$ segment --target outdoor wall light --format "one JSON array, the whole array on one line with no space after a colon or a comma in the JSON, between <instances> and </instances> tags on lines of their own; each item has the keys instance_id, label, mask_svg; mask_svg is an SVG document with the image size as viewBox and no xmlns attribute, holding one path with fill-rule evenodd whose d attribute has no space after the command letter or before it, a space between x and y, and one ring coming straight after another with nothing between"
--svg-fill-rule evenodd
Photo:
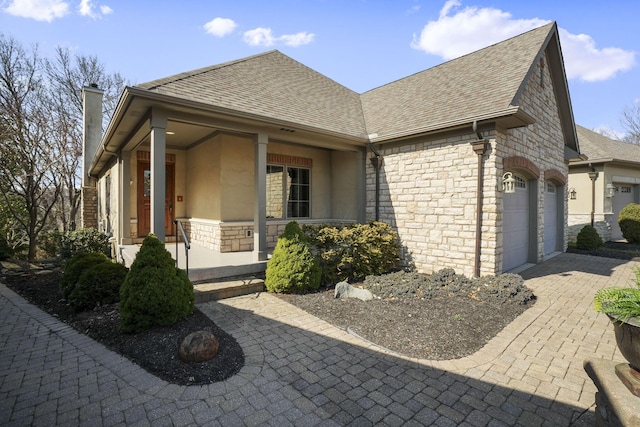
<instances>
[{"instance_id":1,"label":"outdoor wall light","mask_svg":"<svg viewBox=\"0 0 640 427\"><path fill-rule=\"evenodd\" d=\"M569 195L571 200L575 200L576 198L577 193L575 189L576 188L571 188L569 192Z\"/></svg>"},{"instance_id":2,"label":"outdoor wall light","mask_svg":"<svg viewBox=\"0 0 640 427\"><path fill-rule=\"evenodd\" d=\"M616 188L612 183L608 183L606 187L606 197L609 198L613 198L615 194L615 190Z\"/></svg>"},{"instance_id":3,"label":"outdoor wall light","mask_svg":"<svg viewBox=\"0 0 640 427\"><path fill-rule=\"evenodd\" d=\"M499 179L498 190L503 192L509 194L515 193L515 184L516 180L511 172L505 172Z\"/></svg>"}]
</instances>

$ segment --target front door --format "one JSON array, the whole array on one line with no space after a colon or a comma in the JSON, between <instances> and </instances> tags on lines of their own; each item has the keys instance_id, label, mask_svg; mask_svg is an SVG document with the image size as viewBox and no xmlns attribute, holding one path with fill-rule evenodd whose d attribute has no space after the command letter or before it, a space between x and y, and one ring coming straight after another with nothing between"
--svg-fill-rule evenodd
<instances>
[{"instance_id":1,"label":"front door","mask_svg":"<svg viewBox=\"0 0 640 427\"><path fill-rule=\"evenodd\" d=\"M137 179L138 181L137 196L138 204L138 237L143 237L149 234L151 226L150 221L151 199L151 176L150 163L145 161L139 161L137 169L138 173ZM174 213L173 209L174 203L175 179L174 180L175 165L172 163L166 163L166 183L165 206L165 233L168 237L174 234Z\"/></svg>"}]
</instances>

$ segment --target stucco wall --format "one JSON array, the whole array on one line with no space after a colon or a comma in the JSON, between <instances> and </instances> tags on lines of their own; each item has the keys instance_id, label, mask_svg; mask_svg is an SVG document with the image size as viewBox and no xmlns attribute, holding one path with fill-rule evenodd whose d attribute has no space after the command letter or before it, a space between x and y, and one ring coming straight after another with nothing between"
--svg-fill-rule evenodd
<instances>
[{"instance_id":1,"label":"stucco wall","mask_svg":"<svg viewBox=\"0 0 640 427\"><path fill-rule=\"evenodd\" d=\"M221 216L220 180L221 164L221 136L217 136L190 149L187 153L187 163L186 178L187 182L186 193L186 207L185 216L219 220Z\"/></svg>"}]
</instances>

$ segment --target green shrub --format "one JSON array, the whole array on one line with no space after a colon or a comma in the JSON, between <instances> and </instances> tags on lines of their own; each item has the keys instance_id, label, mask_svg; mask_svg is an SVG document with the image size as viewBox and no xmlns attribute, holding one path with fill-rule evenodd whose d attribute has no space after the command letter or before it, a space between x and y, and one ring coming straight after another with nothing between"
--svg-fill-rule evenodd
<instances>
[{"instance_id":1,"label":"green shrub","mask_svg":"<svg viewBox=\"0 0 640 427\"><path fill-rule=\"evenodd\" d=\"M626 239L628 243L640 243L640 204L631 203L624 207L620 212L618 219L619 225L624 238Z\"/></svg>"},{"instance_id":2,"label":"green shrub","mask_svg":"<svg viewBox=\"0 0 640 427\"><path fill-rule=\"evenodd\" d=\"M98 265L111 262L104 253L93 252L81 252L68 261L64 269L60 282L60 288L63 298L68 300L76 285L81 275L87 270L95 267Z\"/></svg>"},{"instance_id":3,"label":"green shrub","mask_svg":"<svg viewBox=\"0 0 640 427\"><path fill-rule=\"evenodd\" d=\"M54 258L59 256L61 252L61 245L63 234L57 230L53 230L53 231L42 233L38 236L38 247L40 254L46 258Z\"/></svg>"},{"instance_id":4,"label":"green shrub","mask_svg":"<svg viewBox=\"0 0 640 427\"><path fill-rule=\"evenodd\" d=\"M587 250L592 250L602 246L603 242L601 238L595 229L595 228L590 225L585 225L580 231L577 236L576 245L578 249Z\"/></svg>"},{"instance_id":5,"label":"green shrub","mask_svg":"<svg viewBox=\"0 0 640 427\"><path fill-rule=\"evenodd\" d=\"M373 222L368 224L352 224L340 227L323 225L319 226L306 226L305 231L318 258L322 271L322 283L327 284L335 284L341 281L359 281L370 275L378 275L385 274L397 269L399 258L398 254L399 248L397 233L393 231L389 225L381 222Z\"/></svg>"},{"instance_id":6,"label":"green shrub","mask_svg":"<svg viewBox=\"0 0 640 427\"><path fill-rule=\"evenodd\" d=\"M145 238L141 247L120 290L120 315L121 319L120 330L126 333L134 333L146 330L156 325L171 325L192 313L194 306L194 300L193 287L185 271L175 267L175 262L160 240L152 234Z\"/></svg>"},{"instance_id":7,"label":"green shrub","mask_svg":"<svg viewBox=\"0 0 640 427\"><path fill-rule=\"evenodd\" d=\"M0 260L4 260L9 258L13 256L13 251L4 237L0 236Z\"/></svg>"},{"instance_id":8,"label":"green shrub","mask_svg":"<svg viewBox=\"0 0 640 427\"><path fill-rule=\"evenodd\" d=\"M272 256L267 263L265 286L269 292L286 293L301 293L319 288L322 271L312 253L306 237L296 222L290 222L286 227L284 233L279 237Z\"/></svg>"},{"instance_id":9,"label":"green shrub","mask_svg":"<svg viewBox=\"0 0 640 427\"><path fill-rule=\"evenodd\" d=\"M97 305L112 304L119 301L119 291L126 277L128 270L124 265L112 262L104 262L84 270L80 276L69 297L69 302L72 308L76 311L80 311L93 308Z\"/></svg>"},{"instance_id":10,"label":"green shrub","mask_svg":"<svg viewBox=\"0 0 640 427\"><path fill-rule=\"evenodd\" d=\"M111 246L109 240L109 236L102 232L92 229L81 229L73 231L67 232L62 235L60 243L60 254L63 259L69 259L78 253L83 252L99 252L104 254L109 258L111 255Z\"/></svg>"}]
</instances>

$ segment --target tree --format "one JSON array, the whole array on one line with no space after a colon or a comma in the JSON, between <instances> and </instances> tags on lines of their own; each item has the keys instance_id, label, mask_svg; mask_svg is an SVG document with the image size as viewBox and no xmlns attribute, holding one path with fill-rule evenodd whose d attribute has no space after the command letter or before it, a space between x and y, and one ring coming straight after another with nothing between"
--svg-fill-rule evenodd
<instances>
[{"instance_id":1,"label":"tree","mask_svg":"<svg viewBox=\"0 0 640 427\"><path fill-rule=\"evenodd\" d=\"M49 85L48 103L51 108L52 120L55 124L53 131L54 138L52 142L53 149L63 161L57 165L62 187L57 210L58 220L64 231L73 230L80 206L81 165L80 160L82 153L82 125L83 105L81 88L95 83L104 91L103 100L103 128L108 124L108 120L116 107L119 95L126 82L119 73L109 74L95 56L72 55L68 48L57 47L54 59L43 61Z\"/></svg>"},{"instance_id":2,"label":"tree","mask_svg":"<svg viewBox=\"0 0 640 427\"><path fill-rule=\"evenodd\" d=\"M59 161L49 149L48 143L50 135L49 111L46 107L46 86L41 77L40 61L36 47L27 52L15 39L0 35L0 145L0 196L4 203L4 207L24 232L28 241L28 257L31 261L35 258L37 237L44 227L60 192L60 184L53 165Z\"/></svg>"},{"instance_id":3,"label":"tree","mask_svg":"<svg viewBox=\"0 0 640 427\"><path fill-rule=\"evenodd\" d=\"M8 213L9 219L0 222L0 230L4 235L11 229L14 248L20 242L29 244L28 258L35 259L37 236L44 230L55 228L65 231L74 229L80 201L82 138L82 87L95 83L104 90L103 117L105 126L117 103L119 94L126 81L118 74L109 74L95 56L72 55L69 49L58 48L52 61L39 57L37 45L26 51L18 41L0 34L0 214Z\"/></svg>"},{"instance_id":4,"label":"tree","mask_svg":"<svg viewBox=\"0 0 640 427\"><path fill-rule=\"evenodd\" d=\"M627 142L635 143L636 144L640 144L640 98L632 104L624 109L621 121L622 125L627 133L623 139Z\"/></svg>"}]
</instances>

